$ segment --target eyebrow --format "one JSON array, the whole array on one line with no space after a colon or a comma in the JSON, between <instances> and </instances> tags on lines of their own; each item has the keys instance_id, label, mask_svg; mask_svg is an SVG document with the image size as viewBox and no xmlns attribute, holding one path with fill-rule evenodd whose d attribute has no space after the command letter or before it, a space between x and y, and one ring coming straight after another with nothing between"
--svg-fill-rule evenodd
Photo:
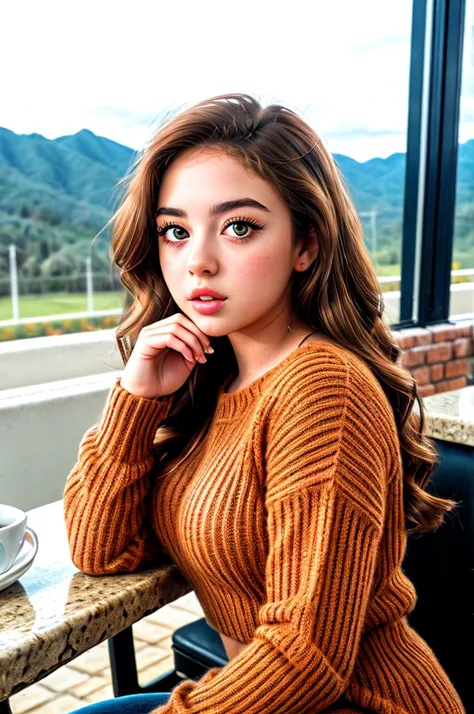
<instances>
[{"instance_id":1,"label":"eyebrow","mask_svg":"<svg viewBox=\"0 0 474 714\"><path fill-rule=\"evenodd\" d=\"M242 198L218 203L211 207L209 214L211 217L235 209L245 207L251 207L260 209L269 212L271 210L255 199L249 198ZM169 207L161 207L155 214L155 216L166 215L187 218L187 213L181 209Z\"/></svg>"}]
</instances>

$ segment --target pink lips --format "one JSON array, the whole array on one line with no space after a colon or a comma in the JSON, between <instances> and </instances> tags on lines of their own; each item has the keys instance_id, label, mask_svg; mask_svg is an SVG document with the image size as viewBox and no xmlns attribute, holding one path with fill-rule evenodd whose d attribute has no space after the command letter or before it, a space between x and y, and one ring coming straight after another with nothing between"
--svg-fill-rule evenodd
<instances>
[{"instance_id":1,"label":"pink lips","mask_svg":"<svg viewBox=\"0 0 474 714\"><path fill-rule=\"evenodd\" d=\"M218 299L212 300L202 301L198 299L192 299L191 302L194 308L201 314L207 315L219 311L223 307L226 300L222 300Z\"/></svg>"}]
</instances>

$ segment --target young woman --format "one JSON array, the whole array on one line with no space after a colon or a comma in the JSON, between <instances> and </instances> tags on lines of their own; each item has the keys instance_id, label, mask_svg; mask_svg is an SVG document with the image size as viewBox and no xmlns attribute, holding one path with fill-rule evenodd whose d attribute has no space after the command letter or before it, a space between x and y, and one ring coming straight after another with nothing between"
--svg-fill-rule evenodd
<instances>
[{"instance_id":1,"label":"young woman","mask_svg":"<svg viewBox=\"0 0 474 714\"><path fill-rule=\"evenodd\" d=\"M102 702L77 711L170 714L301 714L305 712L374 712L383 714L461 714L464 710L458 695L432 650L406 621L416 602L416 590L401 568L408 534L434 529L457 503L430 495L424 491L438 456L424 429L424 409L413 378L401 365L401 351L383 317L383 298L363 240L362 228L338 167L316 133L295 113L279 104L263 107L249 94L217 95L189 108L162 125L135 165L125 197L114 216L113 258L133 299L116 333L126 366L112 388L99 423L87 430L64 490L64 510L72 560L81 571L94 575L129 572L171 559L193 585L209 624L221 634L230 661L223 667L212 667L200 681L185 680L167 694L136 695ZM417 398L420 413L411 412Z\"/></svg>"}]
</instances>

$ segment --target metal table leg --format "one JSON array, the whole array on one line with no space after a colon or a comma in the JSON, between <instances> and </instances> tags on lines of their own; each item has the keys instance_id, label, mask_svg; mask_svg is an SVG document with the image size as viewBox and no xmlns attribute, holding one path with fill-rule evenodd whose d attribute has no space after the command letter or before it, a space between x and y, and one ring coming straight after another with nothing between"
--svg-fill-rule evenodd
<instances>
[{"instance_id":1,"label":"metal table leg","mask_svg":"<svg viewBox=\"0 0 474 714\"><path fill-rule=\"evenodd\" d=\"M134 646L132 624L108 639L108 646L114 697L118 697L126 695L151 692L170 692L182 679L174 669L158 677L144 686L139 686Z\"/></svg>"},{"instance_id":2,"label":"metal table leg","mask_svg":"<svg viewBox=\"0 0 474 714\"><path fill-rule=\"evenodd\" d=\"M138 681L132 626L129 626L120 632L108 639L108 645L113 689L115 697L140 693L140 687Z\"/></svg>"}]
</instances>

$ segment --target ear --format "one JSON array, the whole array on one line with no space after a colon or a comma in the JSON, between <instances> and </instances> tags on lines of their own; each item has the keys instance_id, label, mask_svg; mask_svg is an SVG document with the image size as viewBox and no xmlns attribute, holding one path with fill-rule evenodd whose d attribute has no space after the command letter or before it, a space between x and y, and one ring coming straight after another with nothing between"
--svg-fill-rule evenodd
<instances>
[{"instance_id":1,"label":"ear","mask_svg":"<svg viewBox=\"0 0 474 714\"><path fill-rule=\"evenodd\" d=\"M301 238L297 239L294 269L300 272L304 272L306 270L313 264L317 257L319 250L319 243L315 225L310 225L305 239Z\"/></svg>"}]
</instances>

